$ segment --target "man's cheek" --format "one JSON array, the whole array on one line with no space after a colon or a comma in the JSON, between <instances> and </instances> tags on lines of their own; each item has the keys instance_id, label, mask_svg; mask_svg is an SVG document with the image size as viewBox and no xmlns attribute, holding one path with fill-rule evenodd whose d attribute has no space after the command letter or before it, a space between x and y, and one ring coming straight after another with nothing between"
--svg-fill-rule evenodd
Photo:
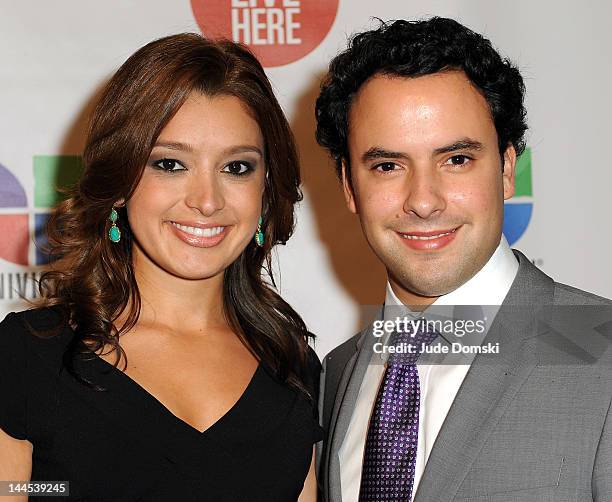
<instances>
[{"instance_id":1,"label":"man's cheek","mask_svg":"<svg viewBox=\"0 0 612 502\"><path fill-rule=\"evenodd\" d=\"M372 198L367 201L363 211L361 211L362 216L366 214L369 221L374 224L381 225L385 225L392 220L396 219L398 211L394 210L394 206L390 205L388 201L382 200L380 198Z\"/></svg>"},{"instance_id":2,"label":"man's cheek","mask_svg":"<svg viewBox=\"0 0 612 502\"><path fill-rule=\"evenodd\" d=\"M364 200L368 207L373 211L375 211L381 214L391 214L402 208L405 197L401 193L397 193L388 188L376 187L368 192Z\"/></svg>"},{"instance_id":3,"label":"man's cheek","mask_svg":"<svg viewBox=\"0 0 612 502\"><path fill-rule=\"evenodd\" d=\"M472 212L474 211L481 214L489 208L491 198L490 195L484 194L479 190L469 186L468 188L455 190L447 194L447 200L450 206L458 210L465 212Z\"/></svg>"}]
</instances>

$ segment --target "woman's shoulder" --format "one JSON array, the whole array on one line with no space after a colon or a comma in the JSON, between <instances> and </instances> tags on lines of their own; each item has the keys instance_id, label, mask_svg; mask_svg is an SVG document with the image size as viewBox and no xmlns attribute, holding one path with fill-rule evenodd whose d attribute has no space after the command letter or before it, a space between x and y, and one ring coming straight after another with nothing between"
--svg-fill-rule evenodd
<instances>
[{"instance_id":1,"label":"woman's shoulder","mask_svg":"<svg viewBox=\"0 0 612 502\"><path fill-rule=\"evenodd\" d=\"M313 347L309 344L308 349L308 376L306 384L311 398L312 414L312 427L313 435L312 439L313 443L323 439L323 430L319 424L318 406L320 395L320 377L322 369L322 365L318 356Z\"/></svg>"},{"instance_id":2,"label":"woman's shoulder","mask_svg":"<svg viewBox=\"0 0 612 502\"><path fill-rule=\"evenodd\" d=\"M26 359L31 353L38 353L46 359L56 359L55 355L61 359L61 355L73 335L72 331L69 327L59 308L55 307L41 307L17 312L8 313L0 325L0 358L3 358L2 354L10 353Z\"/></svg>"},{"instance_id":3,"label":"woman's shoulder","mask_svg":"<svg viewBox=\"0 0 612 502\"><path fill-rule=\"evenodd\" d=\"M46 329L56 327L63 319L61 306L49 306L47 307L39 307L10 313L4 318L14 321L31 324L35 329Z\"/></svg>"},{"instance_id":4,"label":"woman's shoulder","mask_svg":"<svg viewBox=\"0 0 612 502\"><path fill-rule=\"evenodd\" d=\"M68 331L60 328L61 316L55 309L40 308L19 312L13 312L7 315L0 324L0 403L0 428L13 437L19 439L28 439L28 415L32 404L41 400L42 396L48 396L52 391L50 384L51 380L49 370L56 374L61 366L63 351L70 336ZM49 331L54 329L60 334L50 337Z\"/></svg>"},{"instance_id":5,"label":"woman's shoulder","mask_svg":"<svg viewBox=\"0 0 612 502\"><path fill-rule=\"evenodd\" d=\"M66 326L66 319L60 306L52 307L41 307L15 312L8 313L0 324L0 329L15 332L15 330L33 334L37 332L49 332L59 328L61 333Z\"/></svg>"},{"instance_id":6,"label":"woman's shoulder","mask_svg":"<svg viewBox=\"0 0 612 502\"><path fill-rule=\"evenodd\" d=\"M313 347L309 343L307 350L307 377L305 382L310 394L314 398L315 402L318 398L320 381L320 377L322 366L319 358Z\"/></svg>"},{"instance_id":7,"label":"woman's shoulder","mask_svg":"<svg viewBox=\"0 0 612 502\"><path fill-rule=\"evenodd\" d=\"M310 375L318 376L320 374L322 367L321 361L312 345L308 345L307 363L308 371Z\"/></svg>"}]
</instances>

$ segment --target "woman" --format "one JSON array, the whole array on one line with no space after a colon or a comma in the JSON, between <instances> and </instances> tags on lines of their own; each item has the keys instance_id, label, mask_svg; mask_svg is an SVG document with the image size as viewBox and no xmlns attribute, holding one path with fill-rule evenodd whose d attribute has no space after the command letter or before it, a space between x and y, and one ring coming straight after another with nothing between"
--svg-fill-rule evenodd
<instances>
[{"instance_id":1,"label":"woman","mask_svg":"<svg viewBox=\"0 0 612 502\"><path fill-rule=\"evenodd\" d=\"M270 251L275 244L284 242L292 235L294 205L300 198L298 164L292 134L260 64L246 48L228 41L212 42L192 33L155 40L132 55L108 83L94 112L84 153L85 171L77 187L59 207L49 223L50 253L57 261L41 281L42 304L36 309L8 315L0 327L0 480L69 481L70 498L85 500L245 500L288 501L316 499L312 445L323 437L314 412L320 365L307 343L309 335L302 320L261 277L263 265L270 278Z\"/></svg>"}]
</instances>

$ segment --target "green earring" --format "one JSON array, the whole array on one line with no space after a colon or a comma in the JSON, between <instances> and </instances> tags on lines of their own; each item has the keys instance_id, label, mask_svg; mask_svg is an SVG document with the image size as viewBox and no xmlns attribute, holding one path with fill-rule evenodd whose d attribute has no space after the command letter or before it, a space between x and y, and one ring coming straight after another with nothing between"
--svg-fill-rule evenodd
<instances>
[{"instance_id":1,"label":"green earring","mask_svg":"<svg viewBox=\"0 0 612 502\"><path fill-rule=\"evenodd\" d=\"M118 213L113 206L109 219L113 223L108 233L109 238L112 242L116 243L120 241L121 235L120 230L116 224L118 217Z\"/></svg>"},{"instance_id":2,"label":"green earring","mask_svg":"<svg viewBox=\"0 0 612 502\"><path fill-rule=\"evenodd\" d=\"M264 235L262 231L261 224L262 226L263 220L261 216L260 215L258 222L257 230L255 234L255 241L258 247L263 247L264 243Z\"/></svg>"}]
</instances>

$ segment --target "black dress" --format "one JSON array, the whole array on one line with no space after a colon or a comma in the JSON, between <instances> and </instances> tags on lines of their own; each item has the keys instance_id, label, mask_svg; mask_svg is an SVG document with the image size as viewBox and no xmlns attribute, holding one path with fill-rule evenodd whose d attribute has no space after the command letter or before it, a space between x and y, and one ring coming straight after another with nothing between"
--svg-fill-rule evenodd
<instances>
[{"instance_id":1,"label":"black dress","mask_svg":"<svg viewBox=\"0 0 612 502\"><path fill-rule=\"evenodd\" d=\"M107 389L101 392L86 387L67 372L62 361L66 346L75 333L67 326L59 336L48 338L35 337L24 325L24 319L36 330L49 328L57 323L57 313L51 309L35 309L7 316L0 326L0 428L16 439L28 439L33 445L31 481L69 481L69 500L106 501L296 501L311 463L313 444L324 437L316 418L316 408L303 392L297 391L278 381L264 364L260 363L245 391L234 406L206 431L200 432L174 415L155 398L119 369L97 356L89 360L78 360L75 366L80 373ZM316 401L320 364L311 350L312 389ZM59 500L46 497L39 500Z\"/></svg>"}]
</instances>

